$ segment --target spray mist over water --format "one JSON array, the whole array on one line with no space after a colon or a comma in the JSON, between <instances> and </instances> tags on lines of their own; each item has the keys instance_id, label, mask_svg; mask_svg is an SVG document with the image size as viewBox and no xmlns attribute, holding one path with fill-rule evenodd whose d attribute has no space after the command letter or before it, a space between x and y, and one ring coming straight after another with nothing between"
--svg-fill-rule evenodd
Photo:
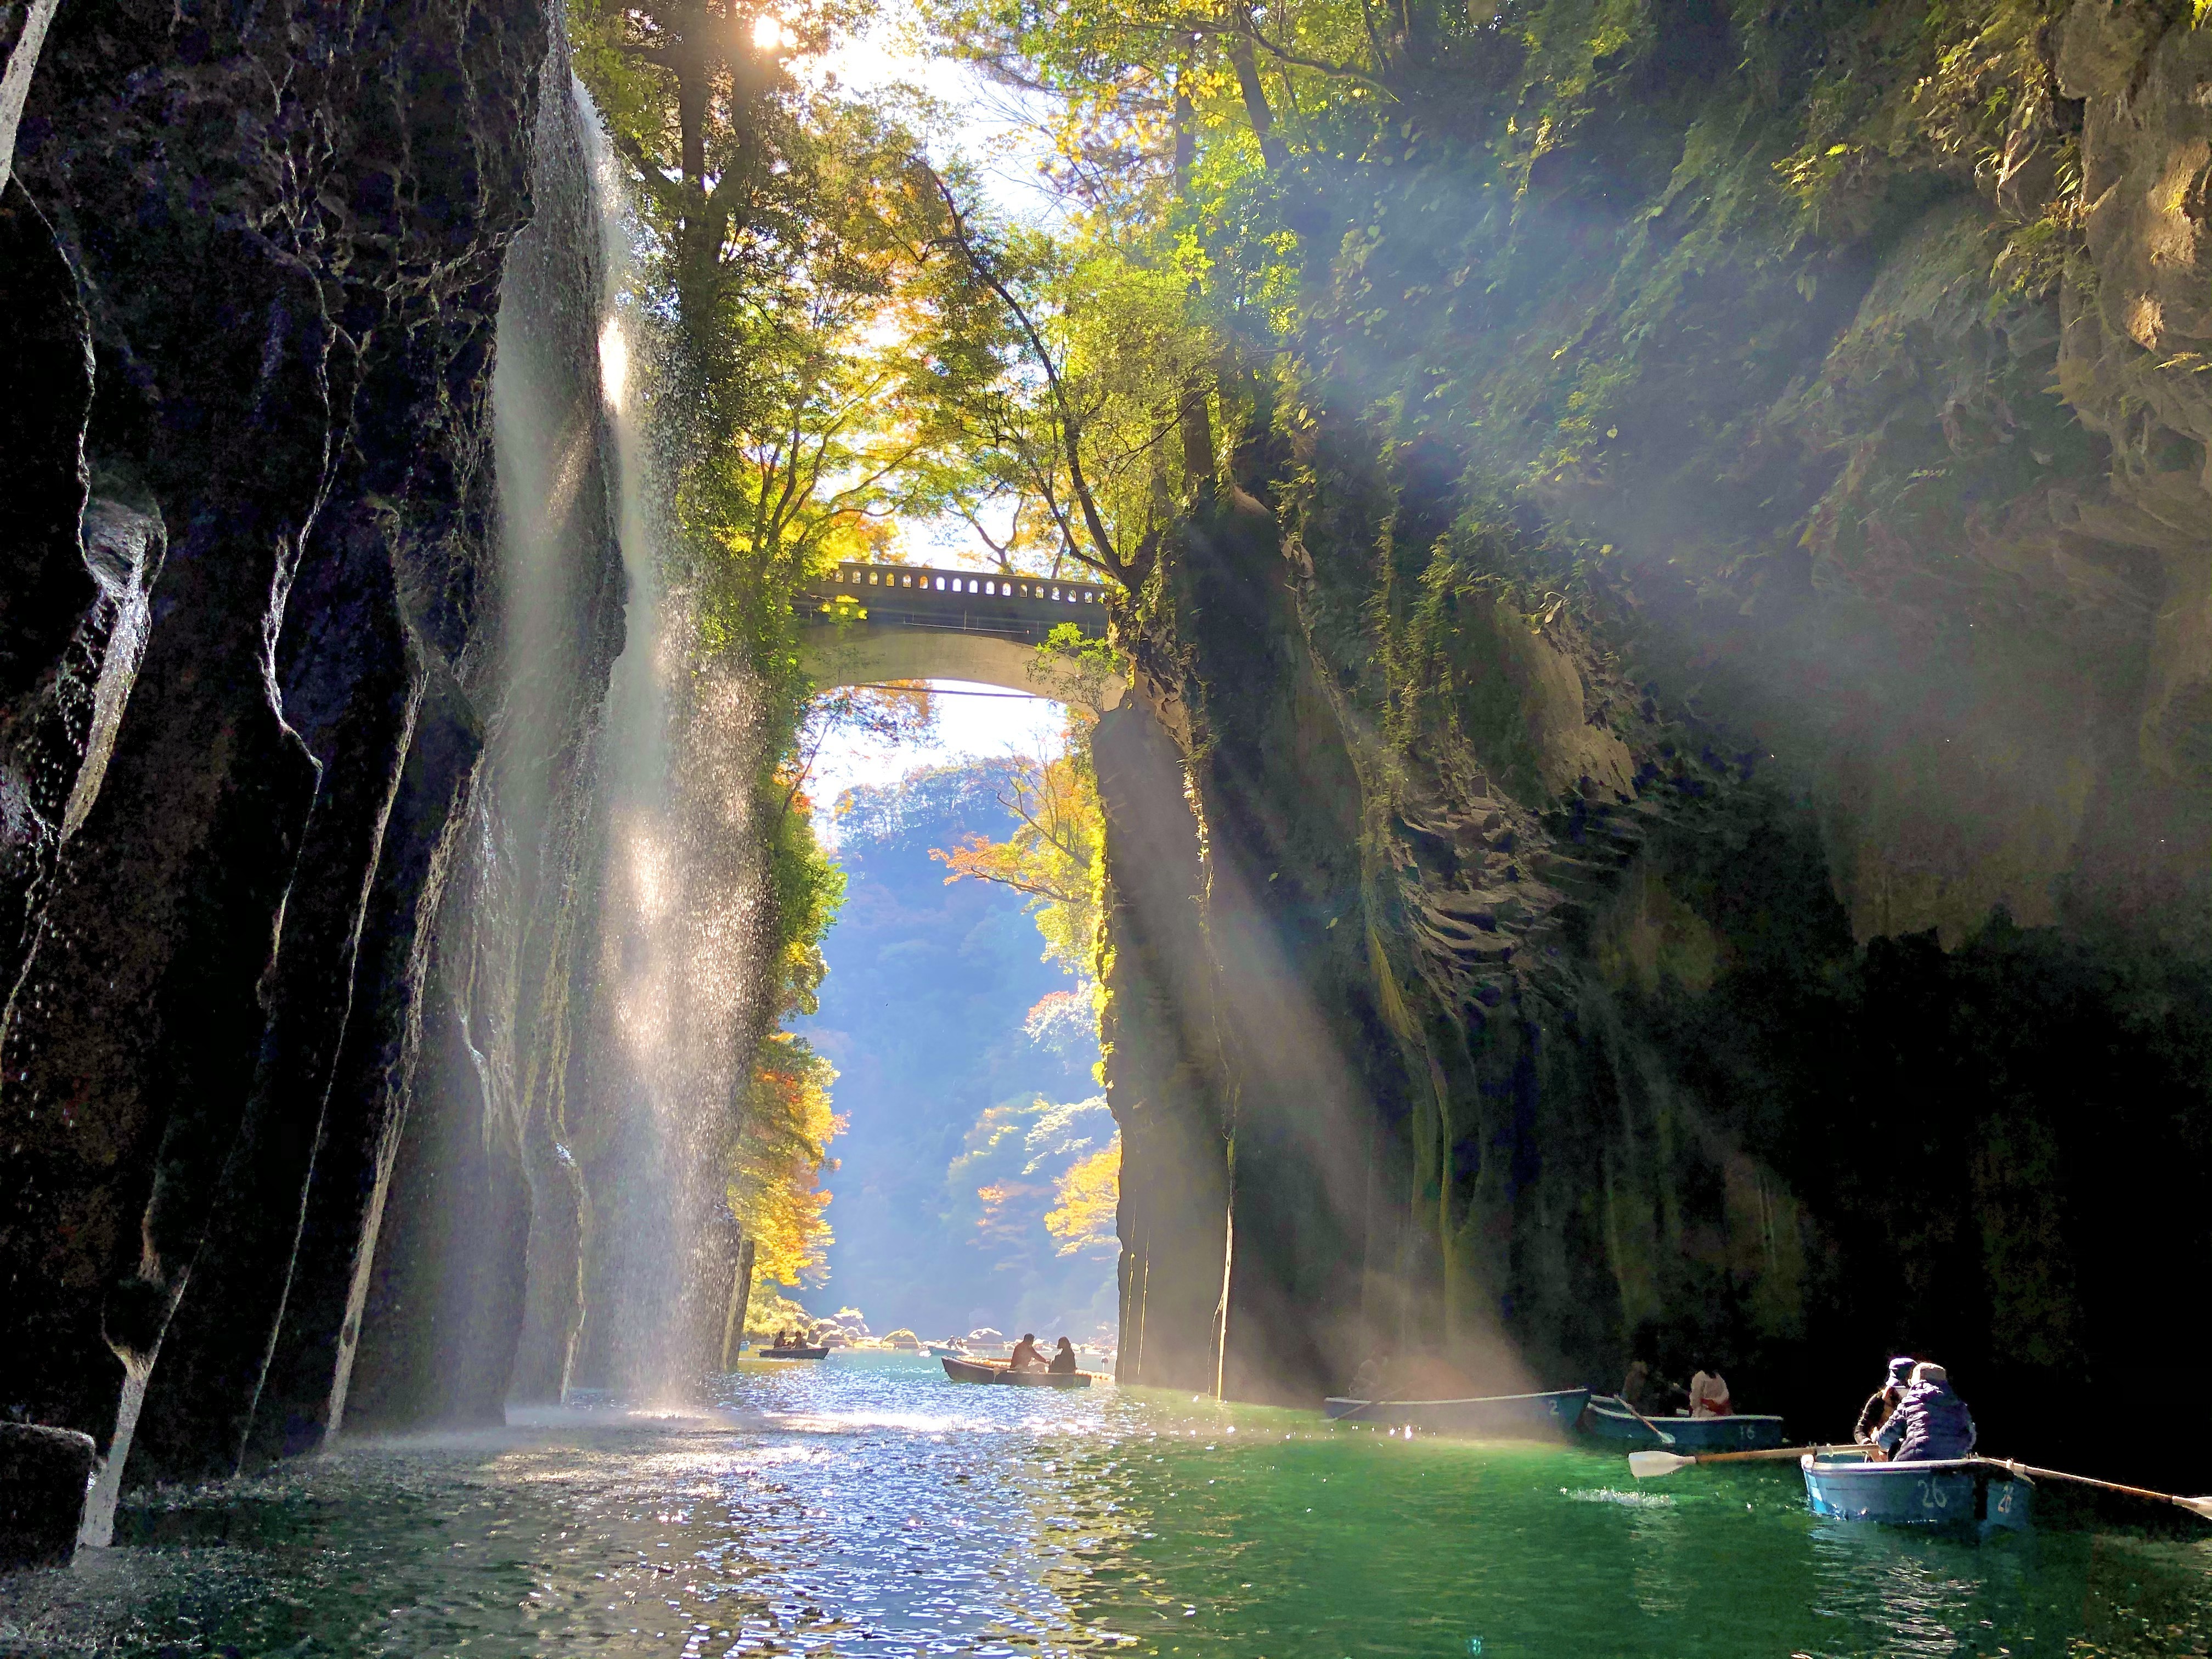
<instances>
[{"instance_id":1,"label":"spray mist over water","mask_svg":"<svg viewBox=\"0 0 2212 1659\"><path fill-rule=\"evenodd\" d=\"M727 1200L728 1176L754 1052L774 1010L769 851L753 790L766 754L765 704L748 669L702 650L696 595L665 579L673 466L654 426L659 344L630 291L635 271L620 169L584 89L579 85L606 259L599 366L620 464L619 538L629 588L628 640L613 673L607 714L595 1040L585 1067L605 1146L592 1186L592 1258L583 1380L603 1382L641 1402L678 1399L717 1364L739 1240Z\"/></svg>"}]
</instances>

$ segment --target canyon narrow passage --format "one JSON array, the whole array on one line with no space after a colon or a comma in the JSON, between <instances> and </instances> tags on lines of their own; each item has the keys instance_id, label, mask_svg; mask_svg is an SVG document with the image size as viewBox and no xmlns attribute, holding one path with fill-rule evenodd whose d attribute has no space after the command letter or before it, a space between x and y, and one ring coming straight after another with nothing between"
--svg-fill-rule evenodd
<instances>
[{"instance_id":1,"label":"canyon narrow passage","mask_svg":"<svg viewBox=\"0 0 2212 1659\"><path fill-rule=\"evenodd\" d=\"M2196 1421L2212 1189L2212 27L2206 0L362 0L349 8L0 0L0 1652L46 1655L1077 1651L1335 1659L1382 1656L2181 1654L2212 1650L2211 1456Z\"/></svg>"}]
</instances>

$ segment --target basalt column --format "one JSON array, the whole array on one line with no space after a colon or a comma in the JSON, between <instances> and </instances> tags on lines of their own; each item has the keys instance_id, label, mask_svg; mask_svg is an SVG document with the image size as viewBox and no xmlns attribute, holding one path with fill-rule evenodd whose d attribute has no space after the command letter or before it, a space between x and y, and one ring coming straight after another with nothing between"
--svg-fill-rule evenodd
<instances>
[{"instance_id":1,"label":"basalt column","mask_svg":"<svg viewBox=\"0 0 2212 1659\"><path fill-rule=\"evenodd\" d=\"M1103 1035L1109 1096L1121 1138L1119 1381L1212 1390L1217 1359L1213 1333L1222 1288L1227 1201L1224 1124L1212 1079L1217 1069L1212 1018L1212 988L1200 908L1206 880L1197 828L1186 800L1183 761L1169 733L1150 710L1129 696L1098 720L1092 748L1105 824L1109 1006Z\"/></svg>"},{"instance_id":2,"label":"basalt column","mask_svg":"<svg viewBox=\"0 0 2212 1659\"><path fill-rule=\"evenodd\" d=\"M38 757L10 845L11 976L0 1068L0 1342L15 1358L3 1398L14 1413L90 1432L108 1458L86 1535L101 1540L142 1401L173 1334L178 1375L157 1390L146 1474L220 1473L235 1466L287 1287L307 1170L350 1005L356 946L425 677L471 657L487 475L480 422L501 252L526 213L524 155L547 33L535 4L460 12L436 2L313 18L77 0L54 11L16 137L9 234L35 248L25 201L48 223L76 292L46 287L0 366L0 405L39 411L42 447L8 456L11 468L65 450L64 471L18 495L5 612L16 654L10 760ZM45 506L89 487L83 519ZM73 361L65 337L72 303L84 320ZM58 264L9 260L11 283Z\"/></svg>"},{"instance_id":3,"label":"basalt column","mask_svg":"<svg viewBox=\"0 0 2212 1659\"><path fill-rule=\"evenodd\" d=\"M1237 1398L1308 1400L1334 1379L1337 1355L1365 1348L1389 1314L1377 1297L1376 1182L1392 1184L1407 1115L1402 1070L1370 977L1359 842L1363 789L1331 701L1316 682L1273 525L1256 510L1208 499L1182 532L1164 583L1166 599L1138 653L1153 686L1167 686L1188 726L1194 795L1205 822L1207 870L1202 917L1210 968L1217 1093L1227 1129L1232 1206L1222 1387ZM1202 632L1170 619L1203 619Z\"/></svg>"}]
</instances>

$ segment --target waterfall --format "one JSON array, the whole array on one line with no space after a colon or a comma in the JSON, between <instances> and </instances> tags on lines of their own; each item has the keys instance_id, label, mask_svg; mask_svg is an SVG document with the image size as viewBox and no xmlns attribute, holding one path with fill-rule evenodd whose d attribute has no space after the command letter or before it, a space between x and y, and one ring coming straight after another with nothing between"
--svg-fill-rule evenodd
<instances>
[{"instance_id":1,"label":"waterfall","mask_svg":"<svg viewBox=\"0 0 2212 1659\"><path fill-rule=\"evenodd\" d=\"M501 283L491 400L497 558L480 595L491 648L464 664L458 690L481 743L439 909L434 958L421 990L419 1052L348 1413L358 1427L398 1427L429 1420L497 1421L507 1400L557 1400L566 1391L582 1316L587 1185L572 1146L591 1115L572 1058L588 1030L599 887L595 878L610 672L640 607L624 605L619 445L605 412L599 354L606 271L586 111L565 96L540 100L532 143L532 219L511 246ZM567 84L566 50L556 41L544 84Z\"/></svg>"},{"instance_id":2,"label":"waterfall","mask_svg":"<svg viewBox=\"0 0 2212 1659\"><path fill-rule=\"evenodd\" d=\"M594 1131L581 1157L589 1205L585 1328L578 1377L645 1400L678 1393L716 1361L738 1240L726 1196L727 1172L754 1046L764 1024L768 854L755 819L754 787L763 757L762 705L746 670L702 650L693 596L662 579L672 469L653 433L659 341L632 289L635 270L620 170L584 90L578 86L605 255L599 357L620 477L617 524L630 596L629 634L611 678L599 781L602 842L594 1013L584 1070Z\"/></svg>"},{"instance_id":3,"label":"waterfall","mask_svg":"<svg viewBox=\"0 0 2212 1659\"><path fill-rule=\"evenodd\" d=\"M356 1377L361 1426L495 1420L506 1403L557 1401L579 1384L647 1401L680 1392L717 1361L738 1242L726 1188L754 1048L771 1013L769 854L754 816L766 734L750 670L703 647L696 599L665 578L674 472L655 422L661 353L649 306L642 304L622 174L589 99L557 49L545 84L571 92L542 100L533 149L534 220L514 244L501 293L493 411L500 510L495 647L461 689L482 722L483 744L439 921L435 960L422 991L419 1061L393 1183L398 1230L381 1244Z\"/></svg>"}]
</instances>

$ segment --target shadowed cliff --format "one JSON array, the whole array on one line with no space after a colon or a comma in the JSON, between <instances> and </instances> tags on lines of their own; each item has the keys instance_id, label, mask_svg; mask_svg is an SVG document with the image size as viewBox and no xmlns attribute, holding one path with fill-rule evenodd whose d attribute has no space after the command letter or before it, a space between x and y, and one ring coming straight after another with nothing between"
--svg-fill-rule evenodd
<instances>
[{"instance_id":1,"label":"shadowed cliff","mask_svg":"<svg viewBox=\"0 0 2212 1659\"><path fill-rule=\"evenodd\" d=\"M1571 6L1528 6L1425 60L1382 149L1311 143L1270 173L1304 259L1297 362L1223 374L1228 480L1196 485L1160 571L1119 620L1192 801L1176 893L1139 902L1117 859L1110 1073L1126 1134L1124 1356L1144 1295L1212 1334L1136 1375L1210 1387L1218 1345L1230 1392L1310 1399L1379 1347L1477 1388L1615 1382L1640 1342L1671 1376L1718 1364L1745 1407L1787 1411L1802 1436L1840 1434L1887 1352L1948 1358L1993 1444L2128 1460L2048 1408L2086 1383L2182 1387L2191 1361L2145 1269L2205 1261L2212 992L2204 863L2212 784L2191 735L2211 519L2202 376L2201 240L2205 135L2183 91L2212 73L2212 40L2179 9L2085 3L1923 17L1910 4L1763 15L1654 3L1599 28ZM1159 814L1126 798L1122 847Z\"/></svg>"}]
</instances>

